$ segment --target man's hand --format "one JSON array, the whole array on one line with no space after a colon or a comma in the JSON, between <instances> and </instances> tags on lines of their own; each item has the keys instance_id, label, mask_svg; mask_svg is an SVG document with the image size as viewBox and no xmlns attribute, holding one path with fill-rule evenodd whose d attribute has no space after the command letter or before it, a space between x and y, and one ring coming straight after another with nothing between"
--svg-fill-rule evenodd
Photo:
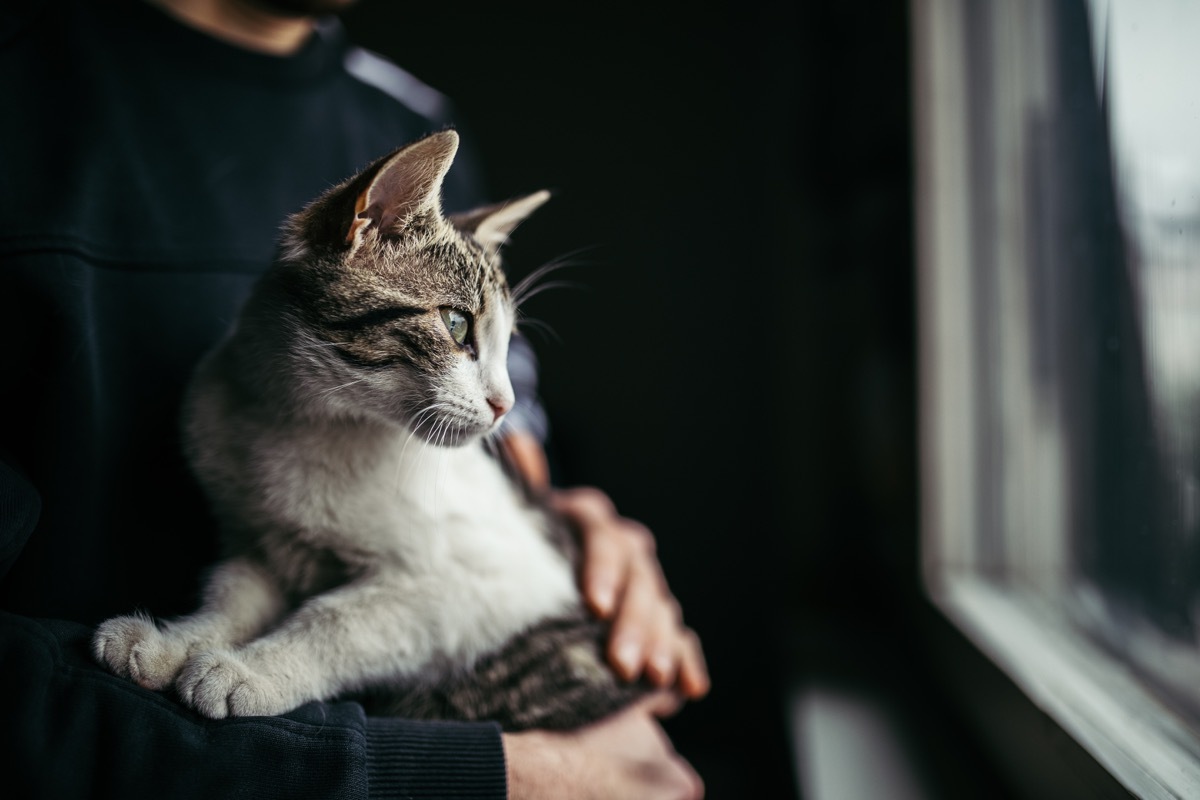
<instances>
[{"instance_id":1,"label":"man's hand","mask_svg":"<svg viewBox=\"0 0 1200 800\"><path fill-rule=\"evenodd\" d=\"M661 693L590 726L571 732L532 731L503 735L507 767L510 800L556 800L560 798L578 798L582 800L701 800L704 792L702 781L689 764L676 753L654 717L675 701L666 693Z\"/></svg>"},{"instance_id":2,"label":"man's hand","mask_svg":"<svg viewBox=\"0 0 1200 800\"><path fill-rule=\"evenodd\" d=\"M551 505L575 523L582 535L584 548L581 584L585 600L600 618L614 620L608 651L609 660L623 677L632 681L644 673L655 686L677 689L684 699L698 699L708 693L710 682L700 642L695 632L683 624L680 606L669 589L656 555L654 537L644 525L619 515L613 503L602 491L592 488L550 489L545 454L536 438L513 430L502 441L511 459L534 489L546 492Z\"/></svg>"},{"instance_id":3,"label":"man's hand","mask_svg":"<svg viewBox=\"0 0 1200 800\"><path fill-rule=\"evenodd\" d=\"M551 505L574 522L582 533L584 553L581 583L585 599L599 617L614 620L608 651L609 659L623 677L631 681L644 673L654 685L664 688L674 687L687 699L698 699L707 693L710 683L698 635L683 624L680 606L669 589L656 555L654 537L644 525L619 515L609 497L595 488L574 488L550 492Z\"/></svg>"}]
</instances>

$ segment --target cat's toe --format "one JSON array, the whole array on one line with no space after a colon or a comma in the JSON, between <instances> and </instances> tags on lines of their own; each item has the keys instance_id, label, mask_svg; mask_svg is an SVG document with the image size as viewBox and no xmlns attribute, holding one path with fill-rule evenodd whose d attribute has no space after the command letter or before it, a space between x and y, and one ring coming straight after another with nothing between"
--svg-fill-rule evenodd
<instances>
[{"instance_id":1,"label":"cat's toe","mask_svg":"<svg viewBox=\"0 0 1200 800\"><path fill-rule=\"evenodd\" d=\"M131 656L134 649L142 642L160 634L150 617L138 615L111 618L99 625L92 639L92 648L94 659L117 675L129 678L134 678L131 665Z\"/></svg>"},{"instance_id":2,"label":"cat's toe","mask_svg":"<svg viewBox=\"0 0 1200 800\"><path fill-rule=\"evenodd\" d=\"M274 688L251 680L241 682L230 691L227 697L227 705L231 716L265 716L283 713L291 709L292 704L286 702Z\"/></svg>"},{"instance_id":3,"label":"cat's toe","mask_svg":"<svg viewBox=\"0 0 1200 800\"><path fill-rule=\"evenodd\" d=\"M143 687L158 691L165 689L173 683L183 665L185 658L184 648L156 631L131 648L128 661L130 677Z\"/></svg>"},{"instance_id":4,"label":"cat's toe","mask_svg":"<svg viewBox=\"0 0 1200 800\"><path fill-rule=\"evenodd\" d=\"M233 670L229 663L230 658L223 658L221 654L213 652L203 652L196 655L185 664L176 682L176 689L183 702L210 718L219 719L228 717L228 708L225 702L226 693L220 691L223 684L227 682Z\"/></svg>"},{"instance_id":5,"label":"cat's toe","mask_svg":"<svg viewBox=\"0 0 1200 800\"><path fill-rule=\"evenodd\" d=\"M184 702L209 718L220 719L232 716L261 716L278 714L288 710L294 705L288 702L270 680L254 672L234 654L229 652L206 652L197 655L186 665L177 682L177 688Z\"/></svg>"}]
</instances>

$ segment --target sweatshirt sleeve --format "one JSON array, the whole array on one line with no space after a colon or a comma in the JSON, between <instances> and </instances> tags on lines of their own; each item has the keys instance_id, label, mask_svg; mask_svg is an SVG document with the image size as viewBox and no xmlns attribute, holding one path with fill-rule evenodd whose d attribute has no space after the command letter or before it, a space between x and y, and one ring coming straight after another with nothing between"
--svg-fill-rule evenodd
<instances>
[{"instance_id":1,"label":"sweatshirt sleeve","mask_svg":"<svg viewBox=\"0 0 1200 800\"><path fill-rule=\"evenodd\" d=\"M89 654L90 628L72 623L37 620L0 613L0 679L7 693L0 715L0 750L6 763L6 796L47 798L118 797L194 798L236 797L271 798L484 798L502 800L506 797L506 771L499 727L492 724L414 721L366 717L357 703L311 703L285 716L209 720L196 715L168 696L145 690L94 665Z\"/></svg>"}]
</instances>

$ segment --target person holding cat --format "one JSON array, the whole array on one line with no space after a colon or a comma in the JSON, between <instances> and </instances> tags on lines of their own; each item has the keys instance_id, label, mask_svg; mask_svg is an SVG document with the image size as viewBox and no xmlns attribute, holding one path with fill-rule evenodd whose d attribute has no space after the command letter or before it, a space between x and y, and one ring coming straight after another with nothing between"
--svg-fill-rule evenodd
<instances>
[{"instance_id":1,"label":"person holding cat","mask_svg":"<svg viewBox=\"0 0 1200 800\"><path fill-rule=\"evenodd\" d=\"M702 791L697 775L674 752L652 716L669 710L673 696L664 694L579 732L504 734L487 724L421 723L365 716L355 703L309 705L281 718L244 718L214 725L185 714L174 702L99 671L87 652L88 624L142 605L161 613L186 611L200 565L215 561L208 510L184 476L175 419L184 383L198 357L215 342L271 256L276 228L286 214L376 156L447 123L443 99L386 63L348 45L336 23L317 17L346 3L296 0L162 0L158 9L137 0L103 0L4 10L0 19L0 74L10 121L0 134L0 261L5 289L0 295L6 410L0 438L0 674L11 693L0 717L8 796L337 796L490 797L542 797L697 797ZM643 675L685 697L702 696L708 683L696 637L682 625L644 528L620 517L602 492L579 489L554 492L552 502L584 531L583 592L596 613L615 620L610 654L625 677ZM533 483L547 484L538 438L514 429L506 445ZM464 208L479 200L467 163L446 177L446 205Z\"/></svg>"}]
</instances>

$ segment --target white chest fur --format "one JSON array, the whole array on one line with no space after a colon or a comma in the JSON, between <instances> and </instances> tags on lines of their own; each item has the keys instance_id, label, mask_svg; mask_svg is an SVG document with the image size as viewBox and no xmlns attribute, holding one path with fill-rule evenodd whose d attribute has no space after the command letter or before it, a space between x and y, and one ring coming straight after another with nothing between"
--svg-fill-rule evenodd
<instances>
[{"instance_id":1,"label":"white chest fur","mask_svg":"<svg viewBox=\"0 0 1200 800\"><path fill-rule=\"evenodd\" d=\"M338 446L301 447L292 451L287 473L273 476L285 487L275 512L286 513L299 528L316 534L319 546L355 553L376 576L402 594L411 614L410 623L422 627L423 657L445 656L455 661L468 661L497 647L540 620L566 612L580 602L570 564L546 539L540 513L522 503L497 464L477 444L460 448L437 448L401 434L379 437L342 436Z\"/></svg>"},{"instance_id":2,"label":"white chest fur","mask_svg":"<svg viewBox=\"0 0 1200 800\"><path fill-rule=\"evenodd\" d=\"M429 577L429 587L442 618L442 629L448 634L447 649L490 650L539 620L565 612L579 601L570 564L546 539L540 514L521 502L494 460L476 446L454 449L426 448L411 457L412 478L400 484L397 507L405 519L399 525L401 540L423 556L418 567Z\"/></svg>"}]
</instances>

